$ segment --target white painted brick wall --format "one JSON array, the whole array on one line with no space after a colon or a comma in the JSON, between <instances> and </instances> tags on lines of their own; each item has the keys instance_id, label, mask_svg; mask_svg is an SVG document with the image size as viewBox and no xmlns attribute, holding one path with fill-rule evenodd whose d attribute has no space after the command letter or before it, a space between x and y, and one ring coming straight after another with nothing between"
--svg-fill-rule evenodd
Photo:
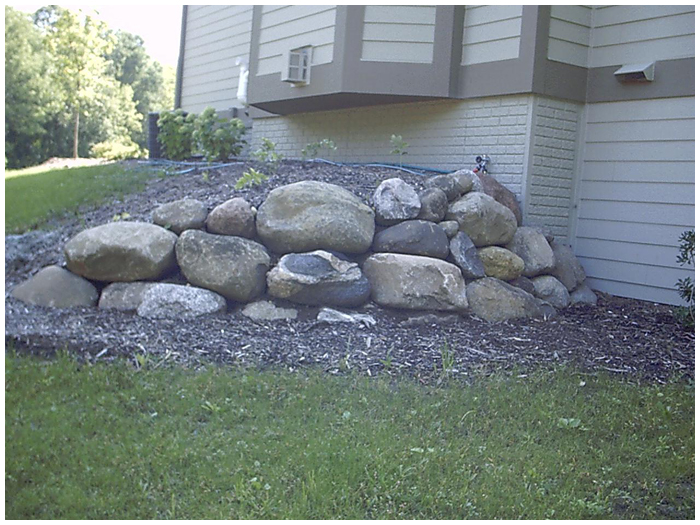
<instances>
[{"instance_id":1,"label":"white painted brick wall","mask_svg":"<svg viewBox=\"0 0 700 525\"><path fill-rule=\"evenodd\" d=\"M291 159L301 159L301 151L307 144L329 138L339 147L336 153L322 152L318 156L332 160L348 162L398 162L398 156L389 154L392 148L390 141L391 134L401 135L409 145L402 161L406 164L449 170L474 167L476 155L488 154L492 160L490 173L519 197L521 193L526 151L528 112L533 97L528 95L510 96L458 101L441 101L377 106L256 119L253 128L253 149L259 147L261 137L268 138L277 144L277 151ZM553 112L558 109L566 114L567 108L547 107Z\"/></svg>"},{"instance_id":2,"label":"white painted brick wall","mask_svg":"<svg viewBox=\"0 0 700 525\"><path fill-rule=\"evenodd\" d=\"M535 97L533 101L532 144L530 173L528 179L528 201L526 213L526 223L546 226L559 241L566 241L569 235L571 207L573 197L578 126L583 105L544 97Z\"/></svg>"}]
</instances>

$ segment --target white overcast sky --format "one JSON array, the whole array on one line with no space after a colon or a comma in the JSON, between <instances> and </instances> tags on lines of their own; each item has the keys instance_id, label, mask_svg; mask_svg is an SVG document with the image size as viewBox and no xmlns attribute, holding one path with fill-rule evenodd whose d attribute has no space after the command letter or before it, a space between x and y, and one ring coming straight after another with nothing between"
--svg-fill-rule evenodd
<instances>
[{"instance_id":1,"label":"white overcast sky","mask_svg":"<svg viewBox=\"0 0 700 525\"><path fill-rule=\"evenodd\" d=\"M120 29L141 36L144 40L146 49L150 56L164 65L176 66L178 58L181 23L182 5L90 5L56 4L75 11L79 10L103 20L113 29ZM24 4L20 2L7 4L16 9L32 13L44 5L50 4Z\"/></svg>"}]
</instances>

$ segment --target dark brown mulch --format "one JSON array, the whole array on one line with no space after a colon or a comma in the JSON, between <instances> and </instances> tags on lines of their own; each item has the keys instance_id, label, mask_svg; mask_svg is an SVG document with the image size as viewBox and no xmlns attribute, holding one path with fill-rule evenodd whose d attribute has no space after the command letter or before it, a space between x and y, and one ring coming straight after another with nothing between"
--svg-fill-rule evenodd
<instances>
[{"instance_id":1,"label":"dark brown mulch","mask_svg":"<svg viewBox=\"0 0 700 525\"><path fill-rule=\"evenodd\" d=\"M368 200L381 179L398 176L420 187L422 177L387 169L345 167L287 162L266 184L242 192L232 189L244 166L209 171L206 181L201 172L153 180L144 192L84 213L81 219L53 222L50 231L19 239L5 239L10 259L6 256L6 342L21 350L44 354L64 349L91 360L105 360L148 353L155 364L168 361L188 363L214 362L256 366L279 365L293 369L314 364L333 374L351 369L365 374L400 373L422 378L436 375L449 365L453 374L468 377L473 374L498 370L518 370L524 373L536 367L571 364L583 373L601 371L661 382L680 376L694 379L694 334L683 329L669 306L599 294L599 305L569 307L550 320L524 320L491 324L473 316L392 311L369 305L361 311L372 315L378 323L370 328L357 325L319 323L315 320L316 308L300 308L300 320L255 323L240 313L240 305L232 305L229 312L189 322L163 320L155 322L130 314L88 309L58 310L28 306L7 296L12 286L47 264L62 263L61 246L79 230L110 221L114 214L126 211L136 220L150 220L150 211L159 204L187 196L205 201L210 208L234 196L243 196L258 207L272 187L310 178L339 184ZM17 257L17 251L30 252L32 257Z\"/></svg>"}]
</instances>

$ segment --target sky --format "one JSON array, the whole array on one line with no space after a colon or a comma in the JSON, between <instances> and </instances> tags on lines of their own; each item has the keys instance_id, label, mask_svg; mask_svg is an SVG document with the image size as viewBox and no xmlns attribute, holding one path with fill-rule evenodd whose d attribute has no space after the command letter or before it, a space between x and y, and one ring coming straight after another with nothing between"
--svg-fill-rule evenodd
<instances>
[{"instance_id":1,"label":"sky","mask_svg":"<svg viewBox=\"0 0 700 525\"><path fill-rule=\"evenodd\" d=\"M182 5L79 5L57 3L61 6L75 11L79 10L103 20L113 29L120 29L139 36L144 40L146 49L150 56L164 65L177 66L181 25ZM33 4L9 3L13 8L30 13L34 12L45 4Z\"/></svg>"}]
</instances>

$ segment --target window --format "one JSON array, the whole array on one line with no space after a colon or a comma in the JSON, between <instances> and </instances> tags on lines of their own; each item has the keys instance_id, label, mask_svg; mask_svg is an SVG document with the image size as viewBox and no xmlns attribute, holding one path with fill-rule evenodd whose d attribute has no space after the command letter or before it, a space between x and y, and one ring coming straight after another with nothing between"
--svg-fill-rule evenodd
<instances>
[{"instance_id":1,"label":"window","mask_svg":"<svg viewBox=\"0 0 700 525\"><path fill-rule=\"evenodd\" d=\"M288 56L286 70L282 74L282 81L291 83L295 85L307 85L310 81L310 70L312 55L312 46L306 46L294 49L288 51Z\"/></svg>"}]
</instances>

